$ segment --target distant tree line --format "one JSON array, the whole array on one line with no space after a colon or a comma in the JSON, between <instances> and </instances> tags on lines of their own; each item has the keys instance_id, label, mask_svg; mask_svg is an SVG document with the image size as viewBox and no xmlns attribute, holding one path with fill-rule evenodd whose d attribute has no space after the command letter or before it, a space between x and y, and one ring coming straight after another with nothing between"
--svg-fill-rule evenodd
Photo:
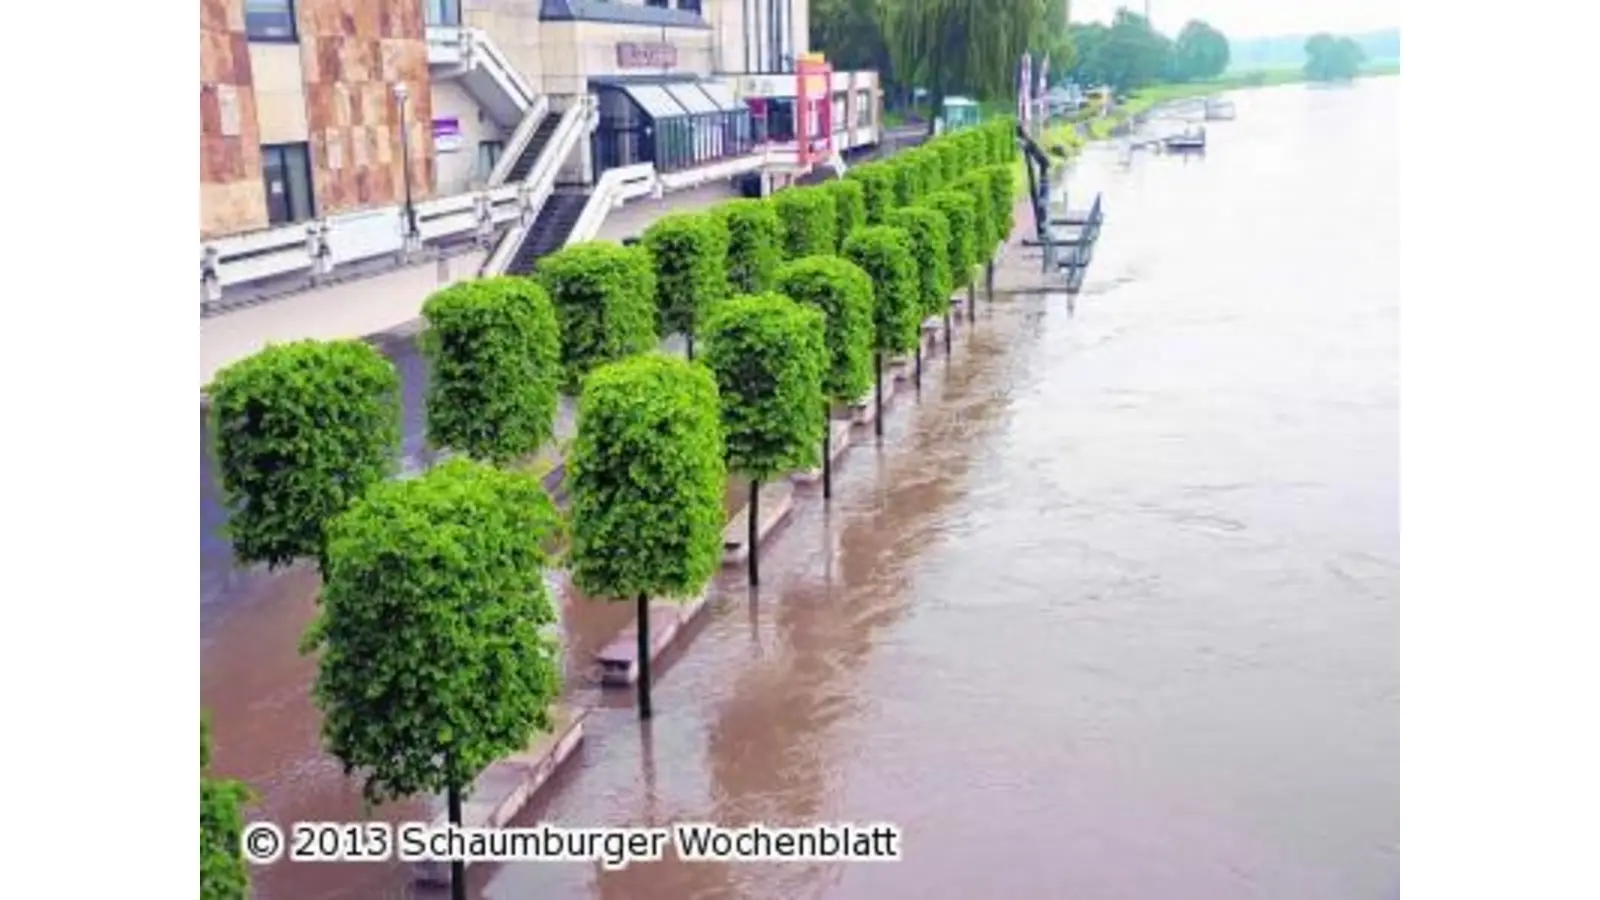
<instances>
[{"instance_id":1,"label":"distant tree line","mask_svg":"<svg viewBox=\"0 0 1600 900\"><path fill-rule=\"evenodd\" d=\"M1143 16L1121 9L1110 24L1069 24L1068 0L815 0L811 16L811 43L837 67L877 69L882 75L890 103L907 104L916 88L926 90L935 109L947 95L966 94L985 99L1007 98L1015 95L1018 60L1025 50L1039 63L1048 58L1051 80L1056 84L1071 78L1083 83L1109 84L1121 92L1159 81L1186 81L1215 77L1228 67L1230 52L1227 37L1203 20L1187 22L1175 40L1155 31Z\"/></svg>"},{"instance_id":2,"label":"distant tree line","mask_svg":"<svg viewBox=\"0 0 1600 900\"><path fill-rule=\"evenodd\" d=\"M1310 81L1335 81L1350 80L1357 75L1366 56L1361 46L1350 37L1319 33L1308 39L1305 44L1306 60L1303 71Z\"/></svg>"}]
</instances>

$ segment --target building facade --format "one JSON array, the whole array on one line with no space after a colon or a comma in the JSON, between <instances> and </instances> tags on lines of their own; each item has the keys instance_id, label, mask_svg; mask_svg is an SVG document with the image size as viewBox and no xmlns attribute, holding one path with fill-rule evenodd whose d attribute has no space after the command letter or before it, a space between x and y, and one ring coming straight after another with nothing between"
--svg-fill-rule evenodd
<instances>
[{"instance_id":1,"label":"building facade","mask_svg":"<svg viewBox=\"0 0 1600 900\"><path fill-rule=\"evenodd\" d=\"M338 233L353 241L364 211L386 216L381 226L419 231L412 205L540 178L588 184L607 170L648 163L661 172L691 170L833 129L844 135L844 146L874 143L881 102L875 73L831 73L802 125L797 128L798 70L808 57L808 0L201 0L201 255L216 254L217 240L338 219ZM543 130L580 100L592 107L596 120L552 176L537 155ZM236 260L265 252L254 244L229 251ZM403 205L412 221L393 213Z\"/></svg>"}]
</instances>

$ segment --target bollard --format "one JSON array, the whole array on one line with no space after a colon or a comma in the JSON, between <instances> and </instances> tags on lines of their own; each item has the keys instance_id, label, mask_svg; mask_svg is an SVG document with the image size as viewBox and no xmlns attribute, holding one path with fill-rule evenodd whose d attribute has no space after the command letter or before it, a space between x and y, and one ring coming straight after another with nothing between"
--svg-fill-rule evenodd
<instances>
[{"instance_id":1,"label":"bollard","mask_svg":"<svg viewBox=\"0 0 1600 900\"><path fill-rule=\"evenodd\" d=\"M441 253L436 260L436 271L439 284L444 285L450 283L450 262L449 257Z\"/></svg>"}]
</instances>

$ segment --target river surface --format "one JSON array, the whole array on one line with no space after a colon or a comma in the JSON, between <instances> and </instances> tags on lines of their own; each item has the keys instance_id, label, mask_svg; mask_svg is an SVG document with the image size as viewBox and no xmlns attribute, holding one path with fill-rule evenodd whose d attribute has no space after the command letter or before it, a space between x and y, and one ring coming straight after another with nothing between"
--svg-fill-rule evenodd
<instances>
[{"instance_id":1,"label":"river surface","mask_svg":"<svg viewBox=\"0 0 1600 900\"><path fill-rule=\"evenodd\" d=\"M759 597L735 575L718 580L711 617L658 671L655 721L642 729L626 699L609 699L589 717L587 743L524 820L588 826L716 822L890 821L904 829L904 862L872 864L645 864L607 873L588 863L473 867L470 891L479 898L1081 898L1085 900L1349 900L1395 896L1398 880L1398 77L1337 89L1286 87L1236 93L1237 120L1210 124L1206 158L1139 155L1125 168L1111 146L1092 147L1071 176L1075 202L1103 190L1108 221L1084 292L1070 312L1064 297L1006 297L982 306L975 331L959 334L953 360L933 363L920 399L895 404L881 446L866 432L840 469L832 508L802 489L795 517L765 553ZM213 545L202 619L202 698L216 716L218 769L251 780L263 795L253 819L362 819L357 791L317 749L317 721L306 694L312 668L293 648L313 606L314 575L227 576ZM255 871L258 898L446 897L410 887L397 866L282 866ZM566 597L564 626L577 654L610 636L629 612ZM574 700L600 702L572 671ZM376 811L389 819L416 814L416 806Z\"/></svg>"}]
</instances>

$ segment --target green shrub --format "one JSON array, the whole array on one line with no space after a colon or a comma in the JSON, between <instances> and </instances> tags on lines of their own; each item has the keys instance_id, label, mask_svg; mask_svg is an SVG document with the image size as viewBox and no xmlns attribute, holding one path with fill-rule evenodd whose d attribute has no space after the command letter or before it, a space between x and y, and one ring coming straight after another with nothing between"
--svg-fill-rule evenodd
<instances>
[{"instance_id":1,"label":"green shrub","mask_svg":"<svg viewBox=\"0 0 1600 900\"><path fill-rule=\"evenodd\" d=\"M490 763L526 747L536 732L551 729L550 707L560 694L561 650L546 628L557 621L545 576L548 542L558 534L560 516L535 477L455 458L414 479L379 484L330 525L327 573L318 616L307 632L304 649L321 654L312 696L322 713L324 745L349 771L362 774L364 799L375 804L425 793L448 791L458 797Z\"/></svg>"},{"instance_id":2,"label":"green shrub","mask_svg":"<svg viewBox=\"0 0 1600 900\"><path fill-rule=\"evenodd\" d=\"M847 240L841 255L865 271L874 285L874 349L889 354L908 352L918 345L922 319L920 309L917 274L911 238L904 230L885 225L861 228Z\"/></svg>"},{"instance_id":3,"label":"green shrub","mask_svg":"<svg viewBox=\"0 0 1600 900\"><path fill-rule=\"evenodd\" d=\"M933 148L921 147L914 151L916 164L919 170L919 200L943 187L945 180L941 158Z\"/></svg>"},{"instance_id":4,"label":"green shrub","mask_svg":"<svg viewBox=\"0 0 1600 900\"><path fill-rule=\"evenodd\" d=\"M992 260L998 247L1000 223L996 219L993 200L994 195L988 177L975 169L957 181L956 189L966 192L974 201L976 210L975 249L977 264L986 264Z\"/></svg>"},{"instance_id":5,"label":"green shrub","mask_svg":"<svg viewBox=\"0 0 1600 900\"><path fill-rule=\"evenodd\" d=\"M691 349L696 331L710 307L726 296L729 235L724 219L708 213L680 213L667 215L653 223L643 234L641 243L652 260L655 276L658 331L661 337L681 332L688 339Z\"/></svg>"},{"instance_id":6,"label":"green shrub","mask_svg":"<svg viewBox=\"0 0 1600 900\"><path fill-rule=\"evenodd\" d=\"M873 285L870 276L854 263L837 256L815 256L792 261L779 271L776 291L798 302L814 306L823 313L825 324L825 342L829 358L824 390L830 400L842 404L854 403L867 392L873 380L872 360L875 332L873 313Z\"/></svg>"},{"instance_id":7,"label":"green shrub","mask_svg":"<svg viewBox=\"0 0 1600 900\"><path fill-rule=\"evenodd\" d=\"M759 293L770 288L771 280L782 260L783 228L775 206L769 199L741 198L727 201L714 208L714 212L722 219L729 234L727 271L729 292L733 294Z\"/></svg>"},{"instance_id":8,"label":"green shrub","mask_svg":"<svg viewBox=\"0 0 1600 900\"><path fill-rule=\"evenodd\" d=\"M985 168L980 172L986 177L989 186L991 214L995 217L998 240L1002 244L1009 238L1015 226L1016 171L1010 164L997 164Z\"/></svg>"},{"instance_id":9,"label":"green shrub","mask_svg":"<svg viewBox=\"0 0 1600 900\"><path fill-rule=\"evenodd\" d=\"M913 159L907 155L915 151L906 151L887 161L886 165L893 178L893 208L913 205L919 194L920 170ZM883 216L883 225L888 223L888 212Z\"/></svg>"},{"instance_id":10,"label":"green shrub","mask_svg":"<svg viewBox=\"0 0 1600 900\"><path fill-rule=\"evenodd\" d=\"M923 318L944 313L949 307L953 284L949 263L950 229L948 219L940 212L927 206L910 206L891 212L888 225L903 229L911 239L918 280L919 307Z\"/></svg>"},{"instance_id":11,"label":"green shrub","mask_svg":"<svg viewBox=\"0 0 1600 900\"><path fill-rule=\"evenodd\" d=\"M774 293L731 298L716 309L708 321L705 361L717 380L728 468L761 483L784 472L810 468L820 463L820 446L825 433L824 378L828 364L822 311Z\"/></svg>"},{"instance_id":12,"label":"green shrub","mask_svg":"<svg viewBox=\"0 0 1600 900\"><path fill-rule=\"evenodd\" d=\"M963 173L963 157L959 144L944 137L936 140L929 145L933 155L937 157L941 176L941 184L946 187L954 184Z\"/></svg>"},{"instance_id":13,"label":"green shrub","mask_svg":"<svg viewBox=\"0 0 1600 900\"><path fill-rule=\"evenodd\" d=\"M507 276L458 282L433 294L422 308L427 324L419 342L430 370L426 410L428 439L434 446L453 449L472 457L503 465L536 451L552 437L561 374L559 329L552 304L546 291L530 278Z\"/></svg>"},{"instance_id":14,"label":"green shrub","mask_svg":"<svg viewBox=\"0 0 1600 900\"><path fill-rule=\"evenodd\" d=\"M572 503L570 565L575 586L587 596L622 600L640 597L690 597L700 591L721 565L726 475L716 382L704 365L653 353L602 366L587 377L579 403L578 430L567 465Z\"/></svg>"},{"instance_id":15,"label":"green shrub","mask_svg":"<svg viewBox=\"0 0 1600 900\"><path fill-rule=\"evenodd\" d=\"M866 218L866 225L882 225L889 209L893 208L896 187L895 176L881 160L864 164L848 170L845 178L857 181L863 186Z\"/></svg>"},{"instance_id":16,"label":"green shrub","mask_svg":"<svg viewBox=\"0 0 1600 900\"><path fill-rule=\"evenodd\" d=\"M270 346L221 370L209 387L211 430L223 503L231 515L226 526L237 560L279 567L301 558L321 559L327 523L373 486L393 473L400 449L401 413L400 380L391 362L371 346L359 341L307 341Z\"/></svg>"},{"instance_id":17,"label":"green shrub","mask_svg":"<svg viewBox=\"0 0 1600 900\"><path fill-rule=\"evenodd\" d=\"M778 192L773 199L782 226L784 258L796 259L811 255L833 253L838 245L837 233L838 217L833 193L818 187L792 187Z\"/></svg>"},{"instance_id":18,"label":"green shrub","mask_svg":"<svg viewBox=\"0 0 1600 900\"><path fill-rule=\"evenodd\" d=\"M970 283L973 271L978 262L975 242L978 212L976 202L968 192L960 190L945 190L929 195L924 204L945 214L950 234L950 251L948 260L953 289L964 288Z\"/></svg>"},{"instance_id":19,"label":"green shrub","mask_svg":"<svg viewBox=\"0 0 1600 900\"><path fill-rule=\"evenodd\" d=\"M202 900L246 900L249 893L249 868L244 859L241 840L244 826L243 806L254 799L254 795L246 785L235 780L212 778L207 773L210 767L211 741L208 720L202 715L201 726L200 804L200 879Z\"/></svg>"},{"instance_id":20,"label":"green shrub","mask_svg":"<svg viewBox=\"0 0 1600 900\"><path fill-rule=\"evenodd\" d=\"M563 391L574 392L588 373L600 365L651 350L657 345L656 285L650 257L643 247L625 247L597 241L572 245L539 260L535 274L552 299L560 327Z\"/></svg>"},{"instance_id":21,"label":"green shrub","mask_svg":"<svg viewBox=\"0 0 1600 900\"><path fill-rule=\"evenodd\" d=\"M865 189L860 181L847 178L824 183L833 195L837 217L836 234L836 245L828 252L836 252L850 234L866 223Z\"/></svg>"}]
</instances>

